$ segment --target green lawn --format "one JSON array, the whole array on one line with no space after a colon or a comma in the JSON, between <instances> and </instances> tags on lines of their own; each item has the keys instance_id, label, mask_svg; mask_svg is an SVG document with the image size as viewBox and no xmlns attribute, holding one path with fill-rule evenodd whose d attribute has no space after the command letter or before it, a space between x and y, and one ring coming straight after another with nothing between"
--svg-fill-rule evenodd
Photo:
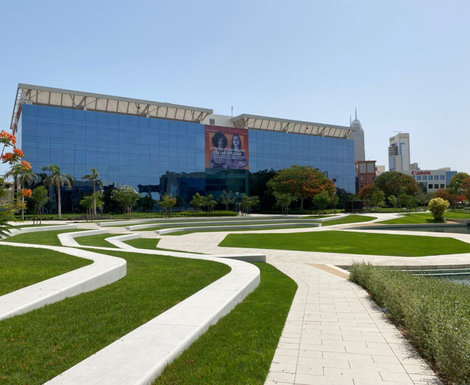
<instances>
[{"instance_id":1,"label":"green lawn","mask_svg":"<svg viewBox=\"0 0 470 385\"><path fill-rule=\"evenodd\" d=\"M1 242L11 242L32 244L36 244L58 246L62 246L58 237L58 234L74 232L81 231L86 231L81 229L75 229L71 230L63 230L45 231L28 233L20 234L5 239Z\"/></svg>"},{"instance_id":2,"label":"green lawn","mask_svg":"<svg viewBox=\"0 0 470 385\"><path fill-rule=\"evenodd\" d=\"M371 221L378 218L374 217L361 215L348 215L348 216L334 220L333 220L322 222L322 227L336 225L343 224L358 223Z\"/></svg>"},{"instance_id":3,"label":"green lawn","mask_svg":"<svg viewBox=\"0 0 470 385\"><path fill-rule=\"evenodd\" d=\"M25 248L0 245L0 296L48 279L93 263L92 261L44 249Z\"/></svg>"},{"instance_id":4,"label":"green lawn","mask_svg":"<svg viewBox=\"0 0 470 385\"><path fill-rule=\"evenodd\" d=\"M353 254L382 255L415 257L422 256L448 254L470 253L470 244L450 238L445 238L401 235L397 235L335 231L326 231L322 232L315 232L280 234L230 234L218 245L224 247L239 247L306 251Z\"/></svg>"},{"instance_id":5,"label":"green lawn","mask_svg":"<svg viewBox=\"0 0 470 385\"><path fill-rule=\"evenodd\" d=\"M402 217L382 222L382 224L416 224L437 223L446 223L443 221L435 221L431 213L412 213L410 214L406 214ZM450 211L445 213L444 215L447 220L458 219L470 219L470 215L469 214L454 212Z\"/></svg>"},{"instance_id":6,"label":"green lawn","mask_svg":"<svg viewBox=\"0 0 470 385\"><path fill-rule=\"evenodd\" d=\"M187 350L168 367L154 383L154 385L171 384L215 384L219 385L230 384L264 384L289 310L297 287L293 281L269 264L262 263L256 264L261 270L261 282L258 288L252 293L230 313L213 326Z\"/></svg>"},{"instance_id":7,"label":"green lawn","mask_svg":"<svg viewBox=\"0 0 470 385\"><path fill-rule=\"evenodd\" d=\"M106 251L106 255L113 255L127 260L127 276L117 282L91 292L82 294L15 317L0 321L0 378L6 384L42 384L131 331L162 313L230 271L228 266L213 262L171 257L114 251Z\"/></svg>"},{"instance_id":8,"label":"green lawn","mask_svg":"<svg viewBox=\"0 0 470 385\"><path fill-rule=\"evenodd\" d=\"M139 239L134 239L123 242L128 244L130 244L129 245L137 248L146 249L156 250L156 248L160 240L160 238L137 238Z\"/></svg>"},{"instance_id":9,"label":"green lawn","mask_svg":"<svg viewBox=\"0 0 470 385\"><path fill-rule=\"evenodd\" d=\"M80 237L75 238L76 242L83 246L91 246L104 247L117 248L116 246L106 241L105 240L105 239L113 236L113 235L108 233L106 234L102 234Z\"/></svg>"}]
</instances>

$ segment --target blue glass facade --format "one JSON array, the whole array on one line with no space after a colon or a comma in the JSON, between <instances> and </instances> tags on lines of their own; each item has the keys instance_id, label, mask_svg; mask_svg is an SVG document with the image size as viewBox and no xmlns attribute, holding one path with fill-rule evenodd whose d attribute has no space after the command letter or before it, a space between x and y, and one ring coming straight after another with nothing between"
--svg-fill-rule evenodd
<instances>
[{"instance_id":1,"label":"blue glass facade","mask_svg":"<svg viewBox=\"0 0 470 385\"><path fill-rule=\"evenodd\" d=\"M116 114L24 104L18 126L18 132L23 150L35 173L40 172L41 167L53 164L60 166L62 172L69 173L79 180L84 175L89 174L90 168L97 168L105 185L130 185L143 193L148 191L178 194L185 198L190 197L196 192L220 192L224 189L248 193L248 170L226 170L217 172L205 168L204 124L200 124ZM268 169L286 168L294 164L311 165L327 173L329 178L337 179L336 186L354 192L354 142L349 140L251 130L249 134L250 152L250 172Z\"/></svg>"}]
</instances>

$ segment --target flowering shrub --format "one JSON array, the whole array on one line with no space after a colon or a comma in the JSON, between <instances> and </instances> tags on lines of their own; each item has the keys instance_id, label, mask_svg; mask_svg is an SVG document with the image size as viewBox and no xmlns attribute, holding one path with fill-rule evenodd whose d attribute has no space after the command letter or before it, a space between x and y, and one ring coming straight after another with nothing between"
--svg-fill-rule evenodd
<instances>
[{"instance_id":1,"label":"flowering shrub","mask_svg":"<svg viewBox=\"0 0 470 385\"><path fill-rule=\"evenodd\" d=\"M449 206L450 204L448 201L441 198L434 198L429 202L428 207L431 212L432 213L435 220L442 220L444 214L446 210Z\"/></svg>"}]
</instances>

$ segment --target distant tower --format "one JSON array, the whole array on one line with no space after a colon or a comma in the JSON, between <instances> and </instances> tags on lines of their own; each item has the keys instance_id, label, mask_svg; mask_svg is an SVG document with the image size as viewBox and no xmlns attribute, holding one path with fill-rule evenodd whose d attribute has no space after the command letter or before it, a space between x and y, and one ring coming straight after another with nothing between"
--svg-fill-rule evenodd
<instances>
[{"instance_id":1,"label":"distant tower","mask_svg":"<svg viewBox=\"0 0 470 385\"><path fill-rule=\"evenodd\" d=\"M360 161L365 161L365 150L364 131L360 122L357 118L357 107L355 110L355 120L351 121L350 117L350 127L358 129L350 135L349 139L354 140L354 144L355 162Z\"/></svg>"},{"instance_id":2,"label":"distant tower","mask_svg":"<svg viewBox=\"0 0 470 385\"><path fill-rule=\"evenodd\" d=\"M404 133L398 132L398 134L390 138L390 144L388 149L389 161L389 171L396 171L400 172L404 171L408 171L411 169L410 160L410 139L408 133Z\"/></svg>"}]
</instances>

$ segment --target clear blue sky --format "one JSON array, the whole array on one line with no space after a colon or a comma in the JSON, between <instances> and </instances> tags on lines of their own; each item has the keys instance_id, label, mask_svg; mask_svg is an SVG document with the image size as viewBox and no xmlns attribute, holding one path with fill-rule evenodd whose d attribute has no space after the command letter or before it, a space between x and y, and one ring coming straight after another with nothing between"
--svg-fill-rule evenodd
<instances>
[{"instance_id":1,"label":"clear blue sky","mask_svg":"<svg viewBox=\"0 0 470 385\"><path fill-rule=\"evenodd\" d=\"M2 129L9 129L17 84L23 83L210 108L217 114L230 115L232 105L235 116L244 113L341 125L348 125L355 108L365 131L366 157L388 166L388 143L395 130L410 133L411 159L423 169L434 169L447 166L458 171L470 172L470 1L466 0L372 0L276 1L270 0L230 1L203 0L195 1L80 1L3 1L0 28L0 45L2 56L0 64L0 120Z\"/></svg>"}]
</instances>

